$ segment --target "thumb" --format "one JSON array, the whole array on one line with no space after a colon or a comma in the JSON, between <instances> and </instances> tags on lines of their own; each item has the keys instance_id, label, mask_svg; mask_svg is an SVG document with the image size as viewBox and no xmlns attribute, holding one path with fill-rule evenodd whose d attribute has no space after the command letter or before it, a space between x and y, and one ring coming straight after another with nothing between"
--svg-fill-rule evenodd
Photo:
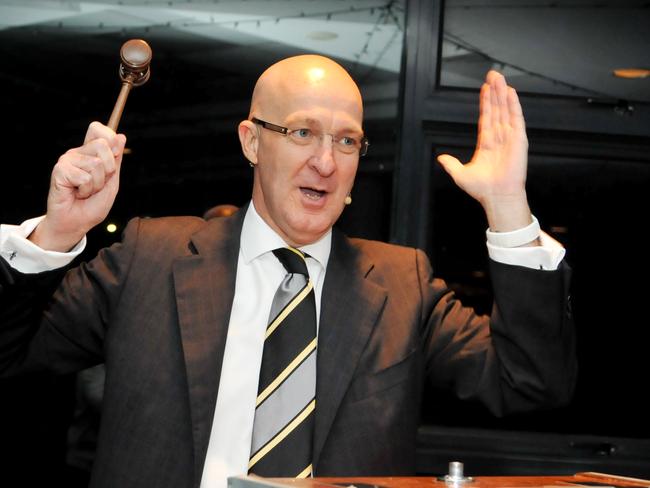
<instances>
[{"instance_id":1,"label":"thumb","mask_svg":"<svg viewBox=\"0 0 650 488\"><path fill-rule=\"evenodd\" d=\"M115 144L112 148L114 155L117 156L122 154L125 148L126 142L126 137L125 135L120 133L116 135L115 140Z\"/></svg>"},{"instance_id":2,"label":"thumb","mask_svg":"<svg viewBox=\"0 0 650 488\"><path fill-rule=\"evenodd\" d=\"M456 158L448 154L442 154L437 157L437 160L448 174L456 181L456 175L463 169L463 164Z\"/></svg>"},{"instance_id":3,"label":"thumb","mask_svg":"<svg viewBox=\"0 0 650 488\"><path fill-rule=\"evenodd\" d=\"M116 172L119 176L119 172L123 158L126 142L126 137L122 134L117 134L116 139L116 144L112 148L113 153L115 157L116 167Z\"/></svg>"}]
</instances>

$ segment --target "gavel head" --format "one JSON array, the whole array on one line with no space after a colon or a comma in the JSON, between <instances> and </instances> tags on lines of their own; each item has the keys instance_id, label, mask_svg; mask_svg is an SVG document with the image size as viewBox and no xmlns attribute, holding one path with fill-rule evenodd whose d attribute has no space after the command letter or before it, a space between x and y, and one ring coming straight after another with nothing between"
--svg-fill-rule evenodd
<instances>
[{"instance_id":1,"label":"gavel head","mask_svg":"<svg viewBox=\"0 0 650 488\"><path fill-rule=\"evenodd\" d=\"M150 78L150 64L152 57L152 51L150 47L144 40L138 39L131 39L123 44L120 52L121 60L119 74L123 82L127 82L134 86L139 86L145 83Z\"/></svg>"}]
</instances>

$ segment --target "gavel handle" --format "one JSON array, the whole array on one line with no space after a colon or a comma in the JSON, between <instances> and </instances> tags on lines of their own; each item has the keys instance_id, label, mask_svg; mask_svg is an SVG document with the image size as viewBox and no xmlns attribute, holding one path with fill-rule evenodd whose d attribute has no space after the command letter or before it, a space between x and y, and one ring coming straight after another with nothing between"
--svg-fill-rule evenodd
<instances>
[{"instance_id":1,"label":"gavel handle","mask_svg":"<svg viewBox=\"0 0 650 488\"><path fill-rule=\"evenodd\" d=\"M117 128L125 105L128 95L132 86L132 81L124 81L112 113L109 120L107 125L114 131L117 132Z\"/></svg>"}]
</instances>

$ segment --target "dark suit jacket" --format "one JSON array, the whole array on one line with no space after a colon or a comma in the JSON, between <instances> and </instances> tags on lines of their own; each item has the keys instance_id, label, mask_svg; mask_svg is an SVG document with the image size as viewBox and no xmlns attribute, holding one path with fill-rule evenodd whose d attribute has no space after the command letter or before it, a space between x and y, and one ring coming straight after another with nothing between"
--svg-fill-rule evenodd
<instances>
[{"instance_id":1,"label":"dark suit jacket","mask_svg":"<svg viewBox=\"0 0 650 488\"><path fill-rule=\"evenodd\" d=\"M235 281L243 211L233 217L206 221L196 218L172 218L131 221L120 244L101 251L96 259L69 272L60 284L60 271L27 276L13 271L2 261L0 268L0 370L5 374L42 369L68 373L105 360L107 371L101 429L91 487L198 487L210 435ZM496 414L565 402L571 394L575 369L573 331L567 311L567 268L551 272L490 263L496 299L491 322L463 308L443 282L432 279L430 265L422 251L370 241L350 239L335 231L322 297L318 353L314 466L316 475L356 475L413 474L415 461L415 440L421 389L425 375L440 386L452 388L462 398L481 400ZM53 299L43 300L56 287Z\"/></svg>"}]
</instances>

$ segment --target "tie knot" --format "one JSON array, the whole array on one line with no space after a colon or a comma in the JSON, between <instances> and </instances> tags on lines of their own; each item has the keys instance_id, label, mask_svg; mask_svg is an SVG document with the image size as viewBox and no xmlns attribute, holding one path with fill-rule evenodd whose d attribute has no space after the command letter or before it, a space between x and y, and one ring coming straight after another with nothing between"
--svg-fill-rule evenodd
<instances>
[{"instance_id":1,"label":"tie knot","mask_svg":"<svg viewBox=\"0 0 650 488\"><path fill-rule=\"evenodd\" d=\"M273 253L283 265L288 273L297 274L301 274L307 277L309 276L305 259L306 255L299 250L294 248L289 247L287 248L279 248L274 250Z\"/></svg>"}]
</instances>

